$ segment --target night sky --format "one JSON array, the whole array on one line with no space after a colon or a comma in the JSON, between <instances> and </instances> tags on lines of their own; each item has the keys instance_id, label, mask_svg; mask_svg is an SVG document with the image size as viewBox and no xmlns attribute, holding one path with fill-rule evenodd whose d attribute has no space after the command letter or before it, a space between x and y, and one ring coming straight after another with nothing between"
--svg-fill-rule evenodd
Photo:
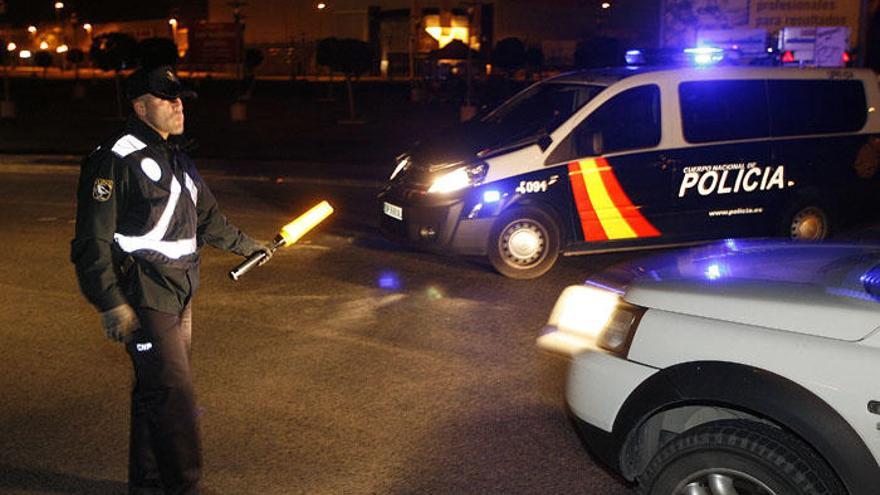
<instances>
[{"instance_id":1,"label":"night sky","mask_svg":"<svg viewBox=\"0 0 880 495\"><path fill-rule=\"evenodd\" d=\"M62 0L65 5L64 10L68 15L72 12L76 13L80 22L100 22L159 18L166 17L174 11L190 11L200 7L206 10L207 0L75 0ZM14 25L25 25L36 22L45 21L50 22L55 20L54 4L56 0L5 0L6 6L6 15L0 15L0 22L8 22Z\"/></svg>"}]
</instances>

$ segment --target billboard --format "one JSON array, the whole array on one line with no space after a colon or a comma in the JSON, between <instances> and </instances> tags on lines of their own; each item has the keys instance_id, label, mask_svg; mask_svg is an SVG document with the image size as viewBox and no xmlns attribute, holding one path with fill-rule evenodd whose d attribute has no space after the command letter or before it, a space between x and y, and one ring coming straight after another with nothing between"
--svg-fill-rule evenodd
<instances>
[{"instance_id":1,"label":"billboard","mask_svg":"<svg viewBox=\"0 0 880 495\"><path fill-rule=\"evenodd\" d=\"M859 31L860 5L860 0L752 0L750 11L750 23L753 27L764 28L771 32L776 32L783 28L799 28L833 26L849 27L851 45L855 45L858 41L855 37Z\"/></svg>"},{"instance_id":2,"label":"billboard","mask_svg":"<svg viewBox=\"0 0 880 495\"><path fill-rule=\"evenodd\" d=\"M689 47L696 46L698 31L712 31L740 29L749 27L749 0L665 0L663 3L661 37L662 46L671 47Z\"/></svg>"},{"instance_id":3,"label":"billboard","mask_svg":"<svg viewBox=\"0 0 880 495\"><path fill-rule=\"evenodd\" d=\"M197 23L189 30L189 48L187 54L188 62L194 64L226 64L235 63L240 60L240 52L242 45L242 25L235 23Z\"/></svg>"},{"instance_id":4,"label":"billboard","mask_svg":"<svg viewBox=\"0 0 880 495\"><path fill-rule=\"evenodd\" d=\"M849 28L851 47L856 44L859 30L860 0L663 0L661 42L663 46L674 47L696 46L698 33L704 31L755 29L765 29L770 35L776 35L781 29L789 27L811 27L840 26Z\"/></svg>"}]
</instances>

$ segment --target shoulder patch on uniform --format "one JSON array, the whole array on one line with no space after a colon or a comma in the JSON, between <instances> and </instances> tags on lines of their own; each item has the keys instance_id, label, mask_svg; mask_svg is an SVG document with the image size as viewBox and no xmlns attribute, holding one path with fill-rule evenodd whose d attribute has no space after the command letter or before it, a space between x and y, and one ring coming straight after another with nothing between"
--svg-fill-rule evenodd
<instances>
[{"instance_id":1,"label":"shoulder patch on uniform","mask_svg":"<svg viewBox=\"0 0 880 495\"><path fill-rule=\"evenodd\" d=\"M109 179L97 178L94 184L92 193L93 197L96 201L104 202L109 200L112 194L113 185L113 181Z\"/></svg>"},{"instance_id":2,"label":"shoulder patch on uniform","mask_svg":"<svg viewBox=\"0 0 880 495\"><path fill-rule=\"evenodd\" d=\"M146 147L147 145L132 135L128 134L118 139L112 148L112 151L121 157L125 157L130 154Z\"/></svg>"}]
</instances>

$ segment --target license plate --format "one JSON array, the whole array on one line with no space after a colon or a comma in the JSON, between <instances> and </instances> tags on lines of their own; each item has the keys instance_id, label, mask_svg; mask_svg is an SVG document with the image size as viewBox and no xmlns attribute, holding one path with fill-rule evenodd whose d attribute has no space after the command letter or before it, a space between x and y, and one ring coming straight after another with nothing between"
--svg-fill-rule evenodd
<instances>
[{"instance_id":1,"label":"license plate","mask_svg":"<svg viewBox=\"0 0 880 495\"><path fill-rule=\"evenodd\" d=\"M383 213L395 219L402 221L403 211L401 207L391 204L387 202L383 202Z\"/></svg>"}]
</instances>

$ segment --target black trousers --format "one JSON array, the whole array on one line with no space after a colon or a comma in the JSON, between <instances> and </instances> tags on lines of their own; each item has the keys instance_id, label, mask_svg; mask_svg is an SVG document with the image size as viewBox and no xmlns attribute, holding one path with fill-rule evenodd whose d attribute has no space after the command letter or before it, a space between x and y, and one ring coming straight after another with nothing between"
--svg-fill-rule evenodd
<instances>
[{"instance_id":1,"label":"black trousers","mask_svg":"<svg viewBox=\"0 0 880 495\"><path fill-rule=\"evenodd\" d=\"M134 366L135 382L131 397L131 419L129 465L129 487L161 487L166 495L197 495L201 468L201 452L190 363L191 343L191 309L188 305L180 315L166 313L144 308L136 309L141 324L126 348Z\"/></svg>"}]
</instances>

